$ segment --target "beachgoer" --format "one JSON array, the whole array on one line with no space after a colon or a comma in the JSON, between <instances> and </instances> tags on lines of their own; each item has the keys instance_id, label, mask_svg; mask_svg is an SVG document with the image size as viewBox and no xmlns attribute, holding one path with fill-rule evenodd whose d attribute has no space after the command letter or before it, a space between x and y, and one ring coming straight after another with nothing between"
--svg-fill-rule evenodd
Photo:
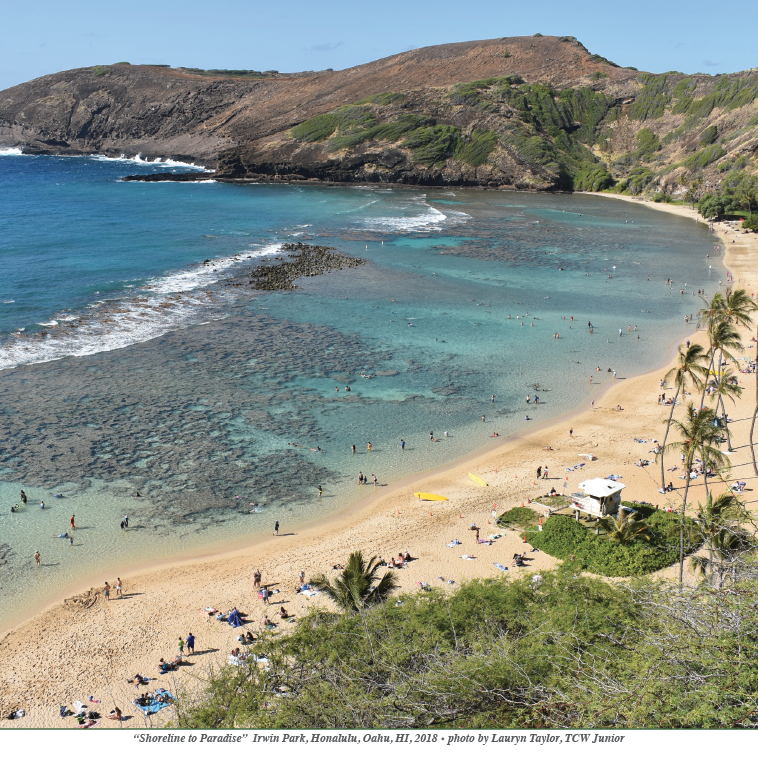
<instances>
[{"instance_id":1,"label":"beachgoer","mask_svg":"<svg viewBox=\"0 0 758 759\"><path fill-rule=\"evenodd\" d=\"M104 582L103 593L106 601L109 601L110 597L110 587L109 583L106 581Z\"/></svg>"},{"instance_id":2,"label":"beachgoer","mask_svg":"<svg viewBox=\"0 0 758 759\"><path fill-rule=\"evenodd\" d=\"M542 467L541 465L537 467L537 472L536 474L537 478L540 478L542 474Z\"/></svg>"},{"instance_id":3,"label":"beachgoer","mask_svg":"<svg viewBox=\"0 0 758 759\"><path fill-rule=\"evenodd\" d=\"M70 526L72 530L75 530L76 529L75 520L75 515L72 515L70 519Z\"/></svg>"},{"instance_id":4,"label":"beachgoer","mask_svg":"<svg viewBox=\"0 0 758 759\"><path fill-rule=\"evenodd\" d=\"M119 707L115 706L113 710L112 709L107 718L116 720L121 721L122 717L122 712Z\"/></svg>"},{"instance_id":5,"label":"beachgoer","mask_svg":"<svg viewBox=\"0 0 758 759\"><path fill-rule=\"evenodd\" d=\"M126 528L128 529L129 525L129 518L127 514L124 518L124 523Z\"/></svg>"},{"instance_id":6,"label":"beachgoer","mask_svg":"<svg viewBox=\"0 0 758 759\"><path fill-rule=\"evenodd\" d=\"M485 415L481 415L483 416L481 417L483 424L485 421Z\"/></svg>"},{"instance_id":7,"label":"beachgoer","mask_svg":"<svg viewBox=\"0 0 758 759\"><path fill-rule=\"evenodd\" d=\"M401 450L404 451L406 443L405 443L404 439L401 439L400 443L401 447Z\"/></svg>"},{"instance_id":8,"label":"beachgoer","mask_svg":"<svg viewBox=\"0 0 758 759\"><path fill-rule=\"evenodd\" d=\"M372 445L370 441L367 444L367 451L369 454L372 450Z\"/></svg>"},{"instance_id":9,"label":"beachgoer","mask_svg":"<svg viewBox=\"0 0 758 759\"><path fill-rule=\"evenodd\" d=\"M181 635L178 639L178 646L180 654L180 655L183 654L184 646L184 641Z\"/></svg>"},{"instance_id":10,"label":"beachgoer","mask_svg":"<svg viewBox=\"0 0 758 759\"><path fill-rule=\"evenodd\" d=\"M320 499L322 497L323 489L321 485L319 485L318 488L318 495Z\"/></svg>"},{"instance_id":11,"label":"beachgoer","mask_svg":"<svg viewBox=\"0 0 758 759\"><path fill-rule=\"evenodd\" d=\"M274 535L278 536L279 532L279 527L280 527L278 519L275 523L274 530Z\"/></svg>"},{"instance_id":12,"label":"beachgoer","mask_svg":"<svg viewBox=\"0 0 758 759\"><path fill-rule=\"evenodd\" d=\"M44 510L45 506L44 501L41 501L40 504L40 509Z\"/></svg>"},{"instance_id":13,"label":"beachgoer","mask_svg":"<svg viewBox=\"0 0 758 759\"><path fill-rule=\"evenodd\" d=\"M372 474L373 485L376 486L377 486L377 478L375 474Z\"/></svg>"},{"instance_id":14,"label":"beachgoer","mask_svg":"<svg viewBox=\"0 0 758 759\"><path fill-rule=\"evenodd\" d=\"M353 445L351 445L351 450L352 454L355 454L356 452L356 447L353 443Z\"/></svg>"},{"instance_id":15,"label":"beachgoer","mask_svg":"<svg viewBox=\"0 0 758 759\"><path fill-rule=\"evenodd\" d=\"M548 466L545 466L543 472L543 479L548 479L548 472L549 474Z\"/></svg>"},{"instance_id":16,"label":"beachgoer","mask_svg":"<svg viewBox=\"0 0 758 759\"><path fill-rule=\"evenodd\" d=\"M278 614L282 619L286 619L290 617L291 615L289 614L284 606L281 606L279 611Z\"/></svg>"},{"instance_id":17,"label":"beachgoer","mask_svg":"<svg viewBox=\"0 0 758 759\"><path fill-rule=\"evenodd\" d=\"M126 526L125 527L125 523L123 519L120 523L120 528L121 530L125 530Z\"/></svg>"},{"instance_id":18,"label":"beachgoer","mask_svg":"<svg viewBox=\"0 0 758 759\"><path fill-rule=\"evenodd\" d=\"M268 588L269 587L264 586L261 591L261 597L263 601L264 605L268 605L270 592Z\"/></svg>"},{"instance_id":19,"label":"beachgoer","mask_svg":"<svg viewBox=\"0 0 758 759\"><path fill-rule=\"evenodd\" d=\"M430 431L429 436L430 441L434 441L434 435L433 431Z\"/></svg>"},{"instance_id":20,"label":"beachgoer","mask_svg":"<svg viewBox=\"0 0 758 759\"><path fill-rule=\"evenodd\" d=\"M493 405L495 401L495 397L494 393L491 397L491 402Z\"/></svg>"},{"instance_id":21,"label":"beachgoer","mask_svg":"<svg viewBox=\"0 0 758 759\"><path fill-rule=\"evenodd\" d=\"M299 581L301 586L306 583L305 582L305 571L301 570L299 574Z\"/></svg>"},{"instance_id":22,"label":"beachgoer","mask_svg":"<svg viewBox=\"0 0 758 759\"><path fill-rule=\"evenodd\" d=\"M116 594L119 597L123 597L122 590L122 582L119 577L118 579L117 577Z\"/></svg>"},{"instance_id":23,"label":"beachgoer","mask_svg":"<svg viewBox=\"0 0 758 759\"><path fill-rule=\"evenodd\" d=\"M24 490L22 489L20 492L20 496L22 503L26 505L28 500Z\"/></svg>"},{"instance_id":24,"label":"beachgoer","mask_svg":"<svg viewBox=\"0 0 758 759\"><path fill-rule=\"evenodd\" d=\"M40 566L40 563L41 559L40 554L38 550L36 550L34 554L34 558L37 566Z\"/></svg>"},{"instance_id":25,"label":"beachgoer","mask_svg":"<svg viewBox=\"0 0 758 759\"><path fill-rule=\"evenodd\" d=\"M254 581L254 586L255 588L260 587L262 575L260 571L261 570L256 570L253 577Z\"/></svg>"},{"instance_id":26,"label":"beachgoer","mask_svg":"<svg viewBox=\"0 0 758 759\"><path fill-rule=\"evenodd\" d=\"M358 479L358 483L360 484L364 484L363 483L364 476L361 470L359 473Z\"/></svg>"},{"instance_id":27,"label":"beachgoer","mask_svg":"<svg viewBox=\"0 0 758 759\"><path fill-rule=\"evenodd\" d=\"M569 431L570 438L571 437L573 437L573 429L572 427Z\"/></svg>"}]
</instances>

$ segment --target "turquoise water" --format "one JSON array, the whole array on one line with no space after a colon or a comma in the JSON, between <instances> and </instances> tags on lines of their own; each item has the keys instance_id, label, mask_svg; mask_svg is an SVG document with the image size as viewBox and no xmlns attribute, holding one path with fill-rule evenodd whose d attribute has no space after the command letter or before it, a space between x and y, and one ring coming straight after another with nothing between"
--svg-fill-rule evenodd
<instances>
[{"instance_id":1,"label":"turquoise water","mask_svg":"<svg viewBox=\"0 0 758 759\"><path fill-rule=\"evenodd\" d=\"M717 262L705 258L714 244L704 225L603 198L467 191L286 186L232 186L210 181L196 184L147 184L117 182L122 174L155 171L152 165L79 158L36 158L0 154L0 265L0 439L0 619L9 620L96 571L108 576L143 561L218 547L267 531L277 518L289 529L354 502L369 490L355 484L359 470L385 484L458 457L485 444L576 407L589 396L589 375L607 383L609 366L622 378L657 366L672 342L688 333L682 318L698 309L697 290L718 287ZM256 293L227 283L245 281L252 264L273 256L285 241L308 241L367 259L366 266L303 280L293 293ZM79 526L73 546L54 536L65 532L72 512ZM23 486L30 504L15 515L8 513ZM523 402L539 383L540 406ZM45 565L38 572L31 557L39 548ZM125 513L131 517L128 532L118 527Z\"/></svg>"}]
</instances>

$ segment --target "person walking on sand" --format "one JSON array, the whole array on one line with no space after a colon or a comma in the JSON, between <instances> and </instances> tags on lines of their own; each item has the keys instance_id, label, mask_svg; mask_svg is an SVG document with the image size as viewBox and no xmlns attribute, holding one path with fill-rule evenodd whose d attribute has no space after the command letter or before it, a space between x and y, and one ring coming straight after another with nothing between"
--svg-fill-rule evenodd
<instances>
[{"instance_id":1,"label":"person walking on sand","mask_svg":"<svg viewBox=\"0 0 758 759\"><path fill-rule=\"evenodd\" d=\"M537 478L541 478L542 472L542 467L541 465L537 467L537 471L536 474Z\"/></svg>"},{"instance_id":2,"label":"person walking on sand","mask_svg":"<svg viewBox=\"0 0 758 759\"><path fill-rule=\"evenodd\" d=\"M543 472L543 479L548 479L548 475L549 471L548 470L548 466L545 466Z\"/></svg>"},{"instance_id":3,"label":"person walking on sand","mask_svg":"<svg viewBox=\"0 0 758 759\"><path fill-rule=\"evenodd\" d=\"M268 605L269 601L269 588L264 586L261 592L261 595L264 605Z\"/></svg>"},{"instance_id":4,"label":"person walking on sand","mask_svg":"<svg viewBox=\"0 0 758 759\"><path fill-rule=\"evenodd\" d=\"M375 474L372 474L372 478L374 487L376 487L378 482L377 478Z\"/></svg>"},{"instance_id":5,"label":"person walking on sand","mask_svg":"<svg viewBox=\"0 0 758 759\"><path fill-rule=\"evenodd\" d=\"M277 536L279 535L279 529L280 525L278 519L275 523L274 530L274 535Z\"/></svg>"},{"instance_id":6,"label":"person walking on sand","mask_svg":"<svg viewBox=\"0 0 758 759\"><path fill-rule=\"evenodd\" d=\"M254 581L254 588L259 588L261 584L262 575L260 571L261 570L256 570L253 577Z\"/></svg>"},{"instance_id":7,"label":"person walking on sand","mask_svg":"<svg viewBox=\"0 0 758 759\"><path fill-rule=\"evenodd\" d=\"M179 652L180 656L183 655L184 647L184 641L182 637L180 636L178 640L178 644Z\"/></svg>"},{"instance_id":8,"label":"person walking on sand","mask_svg":"<svg viewBox=\"0 0 758 759\"><path fill-rule=\"evenodd\" d=\"M117 597L122 598L123 598L122 587L122 581L117 577L116 593Z\"/></svg>"},{"instance_id":9,"label":"person walking on sand","mask_svg":"<svg viewBox=\"0 0 758 759\"><path fill-rule=\"evenodd\" d=\"M75 520L75 515L72 515L70 519L70 526L72 530L75 530L76 529Z\"/></svg>"},{"instance_id":10,"label":"person walking on sand","mask_svg":"<svg viewBox=\"0 0 758 759\"><path fill-rule=\"evenodd\" d=\"M191 631L187 636L186 641L186 646L189 654L194 654L195 644L195 637Z\"/></svg>"},{"instance_id":11,"label":"person walking on sand","mask_svg":"<svg viewBox=\"0 0 758 759\"><path fill-rule=\"evenodd\" d=\"M37 549L34 554L34 558L37 566L39 567L41 564L40 565L41 559L40 553Z\"/></svg>"},{"instance_id":12,"label":"person walking on sand","mask_svg":"<svg viewBox=\"0 0 758 759\"><path fill-rule=\"evenodd\" d=\"M304 570L300 570L299 575L299 581L301 587L305 582L305 572Z\"/></svg>"},{"instance_id":13,"label":"person walking on sand","mask_svg":"<svg viewBox=\"0 0 758 759\"><path fill-rule=\"evenodd\" d=\"M110 587L109 583L106 581L104 582L103 593L104 597L106 601L110 601Z\"/></svg>"}]
</instances>

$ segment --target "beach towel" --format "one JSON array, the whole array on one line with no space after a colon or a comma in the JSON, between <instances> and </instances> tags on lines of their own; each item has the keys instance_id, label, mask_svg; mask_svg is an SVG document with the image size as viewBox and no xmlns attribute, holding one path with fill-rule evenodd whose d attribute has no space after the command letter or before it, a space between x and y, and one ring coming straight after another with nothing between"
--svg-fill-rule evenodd
<instances>
[{"instance_id":1,"label":"beach towel","mask_svg":"<svg viewBox=\"0 0 758 759\"><path fill-rule=\"evenodd\" d=\"M474 560L476 557L464 554L460 558L464 559L465 560Z\"/></svg>"},{"instance_id":2,"label":"beach towel","mask_svg":"<svg viewBox=\"0 0 758 759\"><path fill-rule=\"evenodd\" d=\"M446 545L448 546L446 547L453 548L456 546L461 544L461 542L456 539Z\"/></svg>"},{"instance_id":3,"label":"beach towel","mask_svg":"<svg viewBox=\"0 0 758 759\"><path fill-rule=\"evenodd\" d=\"M151 704L144 706L137 704L135 699L132 703L146 715L156 713L161 710L161 709L170 705L169 703L159 702L154 700ZM174 699L171 693L167 691L162 691L162 695L168 696Z\"/></svg>"},{"instance_id":4,"label":"beach towel","mask_svg":"<svg viewBox=\"0 0 758 759\"><path fill-rule=\"evenodd\" d=\"M494 566L500 570L504 572L507 572L508 570L509 569L500 563L494 563Z\"/></svg>"},{"instance_id":5,"label":"beach towel","mask_svg":"<svg viewBox=\"0 0 758 759\"><path fill-rule=\"evenodd\" d=\"M320 592L317 590L304 590L306 591L302 591L302 594L308 597L312 597L318 594Z\"/></svg>"},{"instance_id":6,"label":"beach towel","mask_svg":"<svg viewBox=\"0 0 758 759\"><path fill-rule=\"evenodd\" d=\"M87 721L77 726L82 729L87 729L96 727L100 722L100 720L87 720Z\"/></svg>"}]
</instances>

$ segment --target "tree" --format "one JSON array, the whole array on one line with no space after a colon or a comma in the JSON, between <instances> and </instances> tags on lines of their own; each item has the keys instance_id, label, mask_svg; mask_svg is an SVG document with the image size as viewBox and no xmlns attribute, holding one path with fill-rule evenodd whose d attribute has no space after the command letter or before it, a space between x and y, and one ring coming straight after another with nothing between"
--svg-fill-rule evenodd
<instances>
[{"instance_id":1,"label":"tree","mask_svg":"<svg viewBox=\"0 0 758 759\"><path fill-rule=\"evenodd\" d=\"M643 539L649 541L652 539L648 533L648 528L643 519L638 518L624 509L620 508L615 516L606 516L598 521L598 525L607 531L609 541L623 545L629 545L638 539Z\"/></svg>"},{"instance_id":2,"label":"tree","mask_svg":"<svg viewBox=\"0 0 758 759\"><path fill-rule=\"evenodd\" d=\"M724 215L726 205L724 199L720 196L708 193L700 200L698 205L701 216L705 219L719 218Z\"/></svg>"},{"instance_id":3,"label":"tree","mask_svg":"<svg viewBox=\"0 0 758 759\"><path fill-rule=\"evenodd\" d=\"M665 448L671 425L673 415L680 392L691 382L698 391L703 384L703 377L707 371L705 364L706 352L700 344L694 344L687 348L683 345L679 345L678 352L677 365L668 372L664 379L664 385L673 379L676 390L673 400L664 438L662 448ZM664 455L661 453L661 487L665 487L665 470Z\"/></svg>"},{"instance_id":4,"label":"tree","mask_svg":"<svg viewBox=\"0 0 758 759\"><path fill-rule=\"evenodd\" d=\"M711 325L709 329L709 336L711 357L711 361L702 390L701 401L701 407L703 404L710 374L713 370L717 351L719 355L718 361L719 367L719 373L725 357L730 361L734 361L734 358L730 351L733 350L741 350L743 346L740 339L740 335L737 331L722 314L721 318Z\"/></svg>"},{"instance_id":5,"label":"tree","mask_svg":"<svg viewBox=\"0 0 758 759\"><path fill-rule=\"evenodd\" d=\"M682 502L680 521L680 560L679 583L683 585L685 516L694 460L697 453L701 453L704 471L710 463L721 468L729 467L729 463L724 454L713 445L720 433L715 425L716 415L715 410L708 408L695 409L691 402L687 407L684 421L674 420L671 425L679 435L680 441L668 444L665 448L677 450L683 454L685 470L685 489ZM663 447L658 455L663 455Z\"/></svg>"},{"instance_id":6,"label":"tree","mask_svg":"<svg viewBox=\"0 0 758 759\"><path fill-rule=\"evenodd\" d=\"M690 564L695 571L702 573L716 588L721 589L736 562L755 550L755 542L741 524L750 519L742 504L732 493L724 493L715 499L709 494L705 504L698 504L698 518L694 529L706 553L690 557Z\"/></svg>"},{"instance_id":7,"label":"tree","mask_svg":"<svg viewBox=\"0 0 758 759\"><path fill-rule=\"evenodd\" d=\"M718 415L720 407L727 439L727 450L732 451L731 440L728 423L728 415L725 408L724 398L728 398L734 403L736 398L741 397L744 389L738 384L738 380L731 368L727 366L718 374L715 388L716 398L715 409Z\"/></svg>"},{"instance_id":8,"label":"tree","mask_svg":"<svg viewBox=\"0 0 758 759\"><path fill-rule=\"evenodd\" d=\"M379 561L376 555L366 562L361 551L350 553L347 564L339 576L332 581L320 574L310 580L310 584L330 598L342 609L346 611L357 612L371 606L384 602L399 585L392 571L388 571L379 579L378 575Z\"/></svg>"},{"instance_id":9,"label":"tree","mask_svg":"<svg viewBox=\"0 0 758 759\"><path fill-rule=\"evenodd\" d=\"M749 215L752 215L752 207L758 199L758 178L750 175L745 175L735 189L735 194L739 202L747 206Z\"/></svg>"}]
</instances>

